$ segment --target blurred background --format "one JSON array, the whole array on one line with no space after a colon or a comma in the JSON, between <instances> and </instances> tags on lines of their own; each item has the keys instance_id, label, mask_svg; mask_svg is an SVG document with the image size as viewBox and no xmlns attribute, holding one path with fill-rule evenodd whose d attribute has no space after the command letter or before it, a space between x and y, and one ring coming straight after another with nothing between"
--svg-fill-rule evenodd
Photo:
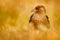
<instances>
[{"instance_id":1,"label":"blurred background","mask_svg":"<svg viewBox=\"0 0 60 40\"><path fill-rule=\"evenodd\" d=\"M60 0L0 0L0 40L60 40ZM45 33L41 34L43 33L38 34L37 31L27 28L29 27L29 21L30 17L32 14L31 10L36 6L39 5L44 5L46 9L46 14L48 15L50 22L51 27L49 31L48 32L44 34ZM30 32L30 30L31 30L31 31ZM40 36L41 35L43 36Z\"/></svg>"}]
</instances>

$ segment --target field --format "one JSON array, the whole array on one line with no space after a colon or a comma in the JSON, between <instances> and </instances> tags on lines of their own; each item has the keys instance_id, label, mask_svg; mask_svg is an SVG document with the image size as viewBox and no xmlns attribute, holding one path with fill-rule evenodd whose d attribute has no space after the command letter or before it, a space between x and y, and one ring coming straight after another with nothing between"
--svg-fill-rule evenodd
<instances>
[{"instance_id":1,"label":"field","mask_svg":"<svg viewBox=\"0 0 60 40\"><path fill-rule=\"evenodd\" d=\"M58 0L0 0L0 40L60 40L60 1ZM29 22L30 16L32 15L32 11L31 13L32 9L37 5L44 5L46 9L46 14L48 15L50 23L50 27L51 26L49 30L46 32L45 31L41 32L39 30L35 30L33 29L33 25L30 25Z\"/></svg>"}]
</instances>

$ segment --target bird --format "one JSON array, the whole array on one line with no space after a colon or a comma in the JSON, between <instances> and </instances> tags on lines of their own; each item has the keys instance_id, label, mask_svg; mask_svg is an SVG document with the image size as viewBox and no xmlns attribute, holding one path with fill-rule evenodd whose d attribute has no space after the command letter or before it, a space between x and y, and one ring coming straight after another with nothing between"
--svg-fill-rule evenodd
<instances>
[{"instance_id":1,"label":"bird","mask_svg":"<svg viewBox=\"0 0 60 40\"><path fill-rule=\"evenodd\" d=\"M33 14L30 16L29 23L32 23L33 24L35 29L46 30L44 29L49 29L50 28L50 24L49 17L47 16L45 7L43 5L39 5L37 6L32 10Z\"/></svg>"}]
</instances>

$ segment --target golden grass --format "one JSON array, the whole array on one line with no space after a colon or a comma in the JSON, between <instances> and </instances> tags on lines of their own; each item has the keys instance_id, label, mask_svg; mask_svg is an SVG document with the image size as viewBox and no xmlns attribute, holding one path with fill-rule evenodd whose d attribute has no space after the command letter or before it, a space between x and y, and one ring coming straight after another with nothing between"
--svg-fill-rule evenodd
<instances>
[{"instance_id":1,"label":"golden grass","mask_svg":"<svg viewBox=\"0 0 60 40\"><path fill-rule=\"evenodd\" d=\"M45 1L39 0L0 0L0 40L60 40L60 31L59 33L60 29L60 13L59 15L60 11L60 9L59 6L60 8L58 1L56 0L50 0L52 1L44 0ZM29 19L32 13L31 12L32 9L37 5L39 4L40 6L42 4L46 6L47 14L49 17L50 22L51 26L51 27L47 32L43 31L44 32L39 32L39 30L34 30L32 25L31 25L27 22L29 22ZM59 2L60 2L60 1L59 0ZM58 5L57 6L57 4L58 4Z\"/></svg>"}]
</instances>

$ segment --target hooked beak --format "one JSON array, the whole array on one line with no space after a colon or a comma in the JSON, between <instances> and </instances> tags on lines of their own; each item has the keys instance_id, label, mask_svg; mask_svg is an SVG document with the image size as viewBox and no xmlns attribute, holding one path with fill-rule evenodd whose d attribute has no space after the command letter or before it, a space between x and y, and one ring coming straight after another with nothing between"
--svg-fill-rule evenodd
<instances>
[{"instance_id":1,"label":"hooked beak","mask_svg":"<svg viewBox=\"0 0 60 40\"><path fill-rule=\"evenodd\" d=\"M30 12L35 12L37 10L34 9Z\"/></svg>"}]
</instances>

